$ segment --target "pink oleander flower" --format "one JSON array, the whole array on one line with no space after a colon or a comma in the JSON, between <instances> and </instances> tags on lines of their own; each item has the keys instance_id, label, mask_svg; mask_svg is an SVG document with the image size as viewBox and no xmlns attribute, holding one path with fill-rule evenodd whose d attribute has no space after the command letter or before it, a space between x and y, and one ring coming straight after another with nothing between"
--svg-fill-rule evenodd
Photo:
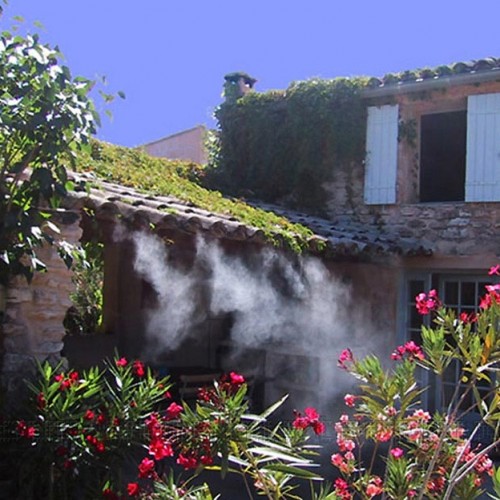
<instances>
[{"instance_id":1,"label":"pink oleander flower","mask_svg":"<svg viewBox=\"0 0 500 500\"><path fill-rule=\"evenodd\" d=\"M374 437L376 441L381 442L385 442L389 441L392 437L393 433L392 429L383 428L380 425Z\"/></svg>"},{"instance_id":2,"label":"pink oleander flower","mask_svg":"<svg viewBox=\"0 0 500 500\"><path fill-rule=\"evenodd\" d=\"M416 307L419 314L424 315L428 314L432 311L437 310L441 306L441 302L437 294L436 290L433 289L428 292L428 294L422 293L419 294L415 297Z\"/></svg>"},{"instance_id":3,"label":"pink oleander flower","mask_svg":"<svg viewBox=\"0 0 500 500\"><path fill-rule=\"evenodd\" d=\"M413 341L408 341L403 345L396 348L391 355L391 359L395 360L399 360L403 359L405 355L407 356L410 361L412 361L416 359L421 360L425 358L424 354L420 346L419 346Z\"/></svg>"},{"instance_id":4,"label":"pink oleander flower","mask_svg":"<svg viewBox=\"0 0 500 500\"><path fill-rule=\"evenodd\" d=\"M343 479L341 478L337 478L334 483L335 490L335 494L342 500L351 500L353 497L350 491L349 490L349 486L347 482Z\"/></svg>"},{"instance_id":5,"label":"pink oleander flower","mask_svg":"<svg viewBox=\"0 0 500 500\"><path fill-rule=\"evenodd\" d=\"M493 276L491 275L496 275L500 276L500 265L496 265L491 267L490 268L488 274L488 275Z\"/></svg>"},{"instance_id":6,"label":"pink oleander flower","mask_svg":"<svg viewBox=\"0 0 500 500\"><path fill-rule=\"evenodd\" d=\"M245 383L245 378L241 375L235 372L230 372L229 376L229 380L231 384L236 385L240 385L244 383Z\"/></svg>"},{"instance_id":7,"label":"pink oleander flower","mask_svg":"<svg viewBox=\"0 0 500 500\"><path fill-rule=\"evenodd\" d=\"M461 427L453 427L455 428L451 428L449 432L451 438L454 439L461 439L464 434L465 430Z\"/></svg>"},{"instance_id":8,"label":"pink oleander flower","mask_svg":"<svg viewBox=\"0 0 500 500\"><path fill-rule=\"evenodd\" d=\"M397 459L401 458L404 454L404 451L400 448L397 447L390 450L390 454L396 459Z\"/></svg>"},{"instance_id":9,"label":"pink oleander flower","mask_svg":"<svg viewBox=\"0 0 500 500\"><path fill-rule=\"evenodd\" d=\"M381 478L377 476L374 476L370 481L366 488L366 493L369 498L379 495L383 493L382 483L383 485L383 483Z\"/></svg>"},{"instance_id":10,"label":"pink oleander flower","mask_svg":"<svg viewBox=\"0 0 500 500\"><path fill-rule=\"evenodd\" d=\"M338 362L338 366L343 369L347 370L348 368L346 364L354 361L353 355L352 351L348 348L342 351L339 357Z\"/></svg>"}]
</instances>

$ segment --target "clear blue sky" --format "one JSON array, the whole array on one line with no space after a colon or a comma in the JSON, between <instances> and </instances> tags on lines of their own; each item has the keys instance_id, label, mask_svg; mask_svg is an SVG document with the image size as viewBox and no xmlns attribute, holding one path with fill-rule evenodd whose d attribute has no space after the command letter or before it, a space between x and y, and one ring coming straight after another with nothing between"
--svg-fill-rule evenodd
<instances>
[{"instance_id":1,"label":"clear blue sky","mask_svg":"<svg viewBox=\"0 0 500 500\"><path fill-rule=\"evenodd\" d=\"M1 22L2 28L8 28L14 15L23 15L28 26L37 20L43 24L42 40L60 47L73 74L93 78L99 75L107 76L108 92L123 90L127 97L125 101L117 100L110 107L114 116L111 122L104 116L98 136L106 141L129 146L142 144L202 123L213 126L212 111L220 103L223 77L228 72L243 70L258 79L256 90L284 88L292 81L318 76L325 78L360 75L381 76L385 73L500 55L500 0L459 1L431 0L308 0L253 0L146 0L133 2L126 0L10 0Z\"/></svg>"}]
</instances>

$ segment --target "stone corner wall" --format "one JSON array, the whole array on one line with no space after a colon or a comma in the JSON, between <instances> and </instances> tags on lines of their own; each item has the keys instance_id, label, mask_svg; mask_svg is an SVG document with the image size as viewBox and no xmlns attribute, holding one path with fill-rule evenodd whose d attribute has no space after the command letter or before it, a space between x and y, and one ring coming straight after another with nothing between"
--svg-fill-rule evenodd
<instances>
[{"instance_id":1,"label":"stone corner wall","mask_svg":"<svg viewBox=\"0 0 500 500\"><path fill-rule=\"evenodd\" d=\"M47 265L47 273L36 273L30 285L21 277L17 277L12 280L7 290L7 298L6 311L2 327L3 335L3 349L2 372L0 376L1 385L9 392L18 390L24 379L35 373L36 361L50 360L55 363L61 360L61 353L65 331L62 322L71 303L69 295L74 289L71 272L59 256L55 247L47 246L37 251L39 258ZM61 231L59 238L76 245L81 236L79 221L74 218L70 224L55 220Z\"/></svg>"}]
</instances>

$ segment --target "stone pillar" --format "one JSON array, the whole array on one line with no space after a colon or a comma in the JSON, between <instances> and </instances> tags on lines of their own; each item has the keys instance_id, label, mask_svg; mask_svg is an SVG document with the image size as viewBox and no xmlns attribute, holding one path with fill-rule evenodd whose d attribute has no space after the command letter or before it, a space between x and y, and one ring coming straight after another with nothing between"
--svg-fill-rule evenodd
<instances>
[{"instance_id":1,"label":"stone pillar","mask_svg":"<svg viewBox=\"0 0 500 500\"><path fill-rule=\"evenodd\" d=\"M56 362L60 360L65 332L63 322L66 312L71 304L69 295L74 289L71 272L59 256L55 247L47 246L38 250L38 257L47 265L47 272L36 273L30 285L23 277L15 277L8 286L6 309L3 326L3 363L0 381L9 394L23 385L23 380L36 370L34 360L43 361L48 359ZM81 236L81 230L79 226L79 215L72 213L65 213L61 217L57 216L52 220L60 227L61 233L58 238L77 245Z\"/></svg>"}]
</instances>

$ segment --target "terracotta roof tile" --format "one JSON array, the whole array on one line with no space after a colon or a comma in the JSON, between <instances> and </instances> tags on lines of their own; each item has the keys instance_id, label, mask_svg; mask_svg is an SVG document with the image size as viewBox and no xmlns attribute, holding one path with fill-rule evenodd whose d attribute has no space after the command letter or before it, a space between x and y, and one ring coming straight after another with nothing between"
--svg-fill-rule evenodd
<instances>
[{"instance_id":1,"label":"terracotta roof tile","mask_svg":"<svg viewBox=\"0 0 500 500\"><path fill-rule=\"evenodd\" d=\"M438 66L433 68L422 68L413 70L409 70L398 73L389 73L380 78L373 77L368 80L366 95L370 95L375 92L383 89L390 90L398 90L403 91L407 89L417 89L432 84L444 83L449 84L455 80L458 82L464 78L471 81L484 79L487 80L500 78L500 58L489 57L487 58Z\"/></svg>"},{"instance_id":2,"label":"terracotta roof tile","mask_svg":"<svg viewBox=\"0 0 500 500\"><path fill-rule=\"evenodd\" d=\"M76 180L83 180L92 185L89 192L83 190L71 192L67 204L77 208L83 206L93 210L97 219L110 220L126 220L138 227L148 227L151 223L159 229L175 229L191 234L200 232L217 238L265 244L269 241L263 230L240 222L231 215L213 213L169 196L156 196L150 193L144 194L134 189L97 179L91 174L72 174ZM391 254L408 256L417 255L430 255L432 250L414 241L402 240L381 233L379 229L347 223L337 226L328 220L289 210L275 205L253 203L254 207L274 212L292 222L301 224L311 229L315 233L308 241L309 252L329 258L366 258ZM276 233L275 237L279 240L280 235Z\"/></svg>"}]
</instances>

